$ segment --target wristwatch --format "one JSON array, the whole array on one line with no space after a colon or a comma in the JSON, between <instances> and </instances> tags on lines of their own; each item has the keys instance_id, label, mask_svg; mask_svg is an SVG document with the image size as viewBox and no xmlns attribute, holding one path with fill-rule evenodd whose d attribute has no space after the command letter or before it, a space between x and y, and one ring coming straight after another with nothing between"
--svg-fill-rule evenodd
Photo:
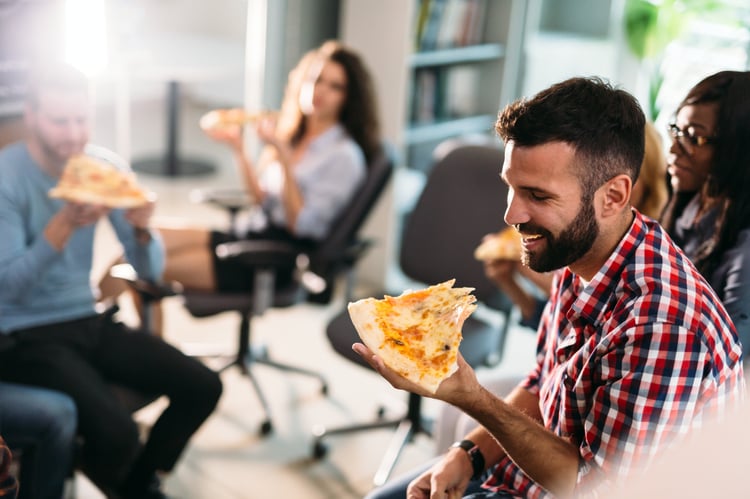
<instances>
[{"instance_id":1,"label":"wristwatch","mask_svg":"<svg viewBox=\"0 0 750 499\"><path fill-rule=\"evenodd\" d=\"M473 442L469 440L462 440L456 442L451 445L451 448L461 448L466 451L470 460L473 470L472 480L478 480L484 471L485 467L485 459L478 446Z\"/></svg>"}]
</instances>

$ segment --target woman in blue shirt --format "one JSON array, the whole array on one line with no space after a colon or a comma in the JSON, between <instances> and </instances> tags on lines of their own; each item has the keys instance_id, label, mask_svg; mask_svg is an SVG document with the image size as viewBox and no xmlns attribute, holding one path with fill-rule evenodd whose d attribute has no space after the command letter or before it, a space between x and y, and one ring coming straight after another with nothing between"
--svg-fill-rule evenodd
<instances>
[{"instance_id":1,"label":"woman in blue shirt","mask_svg":"<svg viewBox=\"0 0 750 499\"><path fill-rule=\"evenodd\" d=\"M245 153L240 126L226 127L207 131L212 138L227 144L232 148L245 186L250 196L262 210L257 210L251 228L237 235L200 228L161 228L167 254L164 278L180 282L187 288L204 290L241 291L251 289L253 280L248 266L219 260L215 256L216 245L242 237L293 241L305 248L312 248L328 234L332 224L365 179L367 162L379 148L379 133L373 84L369 73L358 55L336 42L330 41L305 55L291 72L279 117L261 119L254 128L258 136L266 144L256 167ZM293 274L290 268L286 278Z\"/></svg>"},{"instance_id":2,"label":"woman in blue shirt","mask_svg":"<svg viewBox=\"0 0 750 499\"><path fill-rule=\"evenodd\" d=\"M672 141L667 158L668 168L673 194L662 218L663 225L713 287L733 320L743 346L743 355L747 358L750 345L750 201L747 194L750 190L750 176L747 171L750 160L750 72L721 71L706 78L693 87L677 108L674 122L668 126Z\"/></svg>"}]
</instances>

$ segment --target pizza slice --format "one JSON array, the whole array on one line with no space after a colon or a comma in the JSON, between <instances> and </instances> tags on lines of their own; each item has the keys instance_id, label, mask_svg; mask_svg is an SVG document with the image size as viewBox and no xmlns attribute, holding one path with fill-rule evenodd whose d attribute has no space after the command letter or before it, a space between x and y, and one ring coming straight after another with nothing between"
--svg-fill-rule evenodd
<instances>
[{"instance_id":1,"label":"pizza slice","mask_svg":"<svg viewBox=\"0 0 750 499\"><path fill-rule=\"evenodd\" d=\"M479 246L475 249L474 256L477 260L485 261L502 260L511 260L520 261L522 254L522 238L519 232L513 227L509 226L495 234L486 237Z\"/></svg>"},{"instance_id":2,"label":"pizza slice","mask_svg":"<svg viewBox=\"0 0 750 499\"><path fill-rule=\"evenodd\" d=\"M131 172L121 170L106 162L85 154L72 156L66 164L57 185L48 192L50 197L57 198L79 203L94 204L117 208L130 208L142 205L150 201L150 195L136 183L135 177Z\"/></svg>"},{"instance_id":3,"label":"pizza slice","mask_svg":"<svg viewBox=\"0 0 750 499\"><path fill-rule=\"evenodd\" d=\"M433 393L437 390L441 382L457 370L457 355L462 336L461 332L464 322L476 308L475 297L471 294L473 287L453 288L456 279L447 281L418 291L407 291L396 297L386 296L382 299L369 298L349 303L348 310L353 323L363 343L391 369Z\"/></svg>"},{"instance_id":4,"label":"pizza slice","mask_svg":"<svg viewBox=\"0 0 750 499\"><path fill-rule=\"evenodd\" d=\"M247 123L256 122L264 118L272 116L274 113L270 111L264 111L253 113L240 108L232 108L228 109L218 109L210 111L202 116L199 122L200 126L203 130L209 130L222 128L232 126L242 126Z\"/></svg>"}]
</instances>

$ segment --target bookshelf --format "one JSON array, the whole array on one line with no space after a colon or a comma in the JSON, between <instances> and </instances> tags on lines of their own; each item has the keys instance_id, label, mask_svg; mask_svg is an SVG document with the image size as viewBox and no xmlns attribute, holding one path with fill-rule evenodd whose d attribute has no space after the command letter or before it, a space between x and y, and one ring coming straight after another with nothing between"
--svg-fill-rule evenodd
<instances>
[{"instance_id":1,"label":"bookshelf","mask_svg":"<svg viewBox=\"0 0 750 499\"><path fill-rule=\"evenodd\" d=\"M519 96L521 49L526 12L526 0L345 0L341 0L340 39L363 55L373 73L378 93L384 138L399 150L398 166L386 206L366 228L381 245L376 262L368 262L360 267L360 280L385 286L397 264L397 250L402 221L417 198L430 167L434 148L444 140L465 135L494 134L494 123L499 109Z\"/></svg>"},{"instance_id":2,"label":"bookshelf","mask_svg":"<svg viewBox=\"0 0 750 499\"><path fill-rule=\"evenodd\" d=\"M402 139L405 166L427 173L431 164L431 152L437 144L446 139L467 134L491 134L498 108L517 96L518 62L521 34L525 13L524 3L511 0L412 0L414 9L410 34L412 51L408 54L406 71L409 84L408 107Z\"/></svg>"}]
</instances>

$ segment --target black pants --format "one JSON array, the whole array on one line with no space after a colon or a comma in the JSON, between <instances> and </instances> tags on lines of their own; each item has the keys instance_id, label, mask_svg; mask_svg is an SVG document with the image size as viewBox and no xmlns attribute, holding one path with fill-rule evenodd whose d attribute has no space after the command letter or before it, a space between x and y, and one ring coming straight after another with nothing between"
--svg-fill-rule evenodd
<instances>
[{"instance_id":1,"label":"black pants","mask_svg":"<svg viewBox=\"0 0 750 499\"><path fill-rule=\"evenodd\" d=\"M158 470L168 471L172 469L191 436L213 410L221 394L222 386L217 373L158 338L130 330L107 315L103 315L13 332L11 336L14 345L0 353L0 379L57 389L71 396L77 406L79 418L78 432L83 437L82 467L94 483L104 488L116 488L132 477L132 471L137 468L141 475ZM168 396L170 403L152 427L147 442L142 446L139 441L137 427L128 411L115 396L108 383L116 383L145 393Z\"/></svg>"}]
</instances>

